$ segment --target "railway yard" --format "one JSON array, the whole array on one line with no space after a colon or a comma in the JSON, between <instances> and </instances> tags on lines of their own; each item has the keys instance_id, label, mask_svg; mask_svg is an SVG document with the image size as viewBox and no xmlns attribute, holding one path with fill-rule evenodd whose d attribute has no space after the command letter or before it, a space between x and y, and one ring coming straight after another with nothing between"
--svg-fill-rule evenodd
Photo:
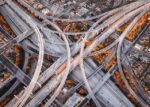
<instances>
[{"instance_id":1,"label":"railway yard","mask_svg":"<svg viewBox=\"0 0 150 107\"><path fill-rule=\"evenodd\" d=\"M150 0L0 0L0 107L150 107Z\"/></svg>"}]
</instances>

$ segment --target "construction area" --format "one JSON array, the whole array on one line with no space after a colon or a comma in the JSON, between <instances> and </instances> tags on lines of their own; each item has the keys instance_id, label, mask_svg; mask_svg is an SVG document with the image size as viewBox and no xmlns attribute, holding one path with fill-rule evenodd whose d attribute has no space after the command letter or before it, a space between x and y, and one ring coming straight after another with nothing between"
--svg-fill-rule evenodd
<instances>
[{"instance_id":1,"label":"construction area","mask_svg":"<svg viewBox=\"0 0 150 107\"><path fill-rule=\"evenodd\" d=\"M0 107L150 107L150 0L0 0Z\"/></svg>"}]
</instances>

